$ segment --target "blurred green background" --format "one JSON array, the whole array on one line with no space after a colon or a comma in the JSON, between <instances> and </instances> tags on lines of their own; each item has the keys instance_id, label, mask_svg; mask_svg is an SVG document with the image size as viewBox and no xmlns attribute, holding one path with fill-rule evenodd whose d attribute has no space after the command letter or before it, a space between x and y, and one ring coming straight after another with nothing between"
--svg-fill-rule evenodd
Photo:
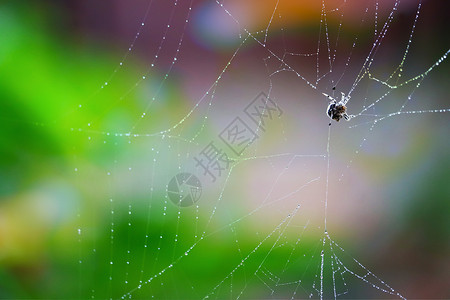
<instances>
[{"instance_id":1,"label":"blurred green background","mask_svg":"<svg viewBox=\"0 0 450 300\"><path fill-rule=\"evenodd\" d=\"M337 255L345 266L364 276L354 257L406 298L449 298L450 211L448 113L401 115L383 120L371 129L370 117L357 117L350 123L334 123L331 128L327 228L332 239L346 250L332 249L323 233L327 164L328 119L325 113L327 101L320 93L348 92L374 41L374 27L380 32L394 1L379 1L376 26L374 1L326 1L329 40L337 55L333 71L318 83L316 75L327 73L328 52L326 34L321 24L321 3L281 1L268 28L277 1L227 1L223 3L240 23L236 24L214 1L195 1L190 11L190 1L112 1L7 1L0 3L0 125L0 299L32 298L119 298L132 291L133 298L198 299L210 294L219 299L241 297L254 299L319 297L321 251L325 252L324 298L334 298L332 265ZM423 73L449 49L445 1L423 1L408 57L398 81ZM272 120L241 158L233 155L217 136L236 116L245 119L244 109L261 91L270 94L283 111L282 117ZM415 88L415 84L394 91L368 112L381 115L398 111L406 100L405 111L448 108L448 63L446 59ZM394 71L402 59L417 9L417 0L401 3L369 73L383 79ZM185 209L174 205L167 196L167 182L180 171L196 174L202 181L202 196L196 204ZM193 164L193 158L212 140L236 161L231 168L214 183ZM342 298L392 298L346 272L335 284ZM389 89L367 78L359 83L347 108L355 115ZM283 68L273 54L284 58L295 70L318 87L315 91L291 71L272 73ZM240 47L245 26L266 43L266 49L250 38ZM343 17L331 7L346 9ZM214 84L226 66L218 84Z\"/></svg>"}]
</instances>

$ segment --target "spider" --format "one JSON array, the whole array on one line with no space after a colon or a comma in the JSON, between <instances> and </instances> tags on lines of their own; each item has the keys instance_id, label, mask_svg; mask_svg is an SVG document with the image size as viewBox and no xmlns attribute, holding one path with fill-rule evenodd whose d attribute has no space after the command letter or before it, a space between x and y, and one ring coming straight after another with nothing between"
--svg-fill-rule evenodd
<instances>
[{"instance_id":1,"label":"spider","mask_svg":"<svg viewBox=\"0 0 450 300\"><path fill-rule=\"evenodd\" d=\"M348 121L350 120L350 116L348 115L346 111L347 109L344 103L345 103L345 97L344 93L340 93L342 94L341 100L339 102L330 96L324 93L322 94L326 96L331 100L327 108L327 114L331 119L336 121L338 122L343 118Z\"/></svg>"}]
</instances>

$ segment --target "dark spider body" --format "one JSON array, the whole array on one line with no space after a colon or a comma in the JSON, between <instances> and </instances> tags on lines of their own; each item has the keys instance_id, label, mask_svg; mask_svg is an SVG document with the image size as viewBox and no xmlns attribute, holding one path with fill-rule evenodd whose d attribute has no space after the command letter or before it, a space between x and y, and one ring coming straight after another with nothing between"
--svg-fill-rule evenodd
<instances>
[{"instance_id":1,"label":"dark spider body","mask_svg":"<svg viewBox=\"0 0 450 300\"><path fill-rule=\"evenodd\" d=\"M346 106L340 102L338 103L334 100L332 101L331 101L327 109L327 115L332 119L338 122L343 118L346 120L349 120L349 117L346 112Z\"/></svg>"}]
</instances>

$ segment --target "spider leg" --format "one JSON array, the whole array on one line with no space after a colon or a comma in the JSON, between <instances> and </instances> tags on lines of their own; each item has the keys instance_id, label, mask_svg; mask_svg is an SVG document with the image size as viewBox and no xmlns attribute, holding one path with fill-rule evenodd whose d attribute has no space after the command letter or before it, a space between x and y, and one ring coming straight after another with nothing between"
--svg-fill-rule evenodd
<instances>
[{"instance_id":1,"label":"spider leg","mask_svg":"<svg viewBox=\"0 0 450 300\"><path fill-rule=\"evenodd\" d=\"M321 93L328 98L330 100L335 101L334 98L333 98L327 94L325 93Z\"/></svg>"}]
</instances>

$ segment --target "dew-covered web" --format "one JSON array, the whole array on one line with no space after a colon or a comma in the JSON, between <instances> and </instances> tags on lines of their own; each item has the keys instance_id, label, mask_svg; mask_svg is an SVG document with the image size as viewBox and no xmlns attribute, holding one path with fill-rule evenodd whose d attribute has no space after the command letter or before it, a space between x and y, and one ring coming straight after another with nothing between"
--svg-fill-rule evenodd
<instances>
[{"instance_id":1,"label":"dew-covered web","mask_svg":"<svg viewBox=\"0 0 450 300\"><path fill-rule=\"evenodd\" d=\"M102 163L90 168L74 154L76 180L87 200L78 210L79 290L82 298L280 299L327 298L412 298L402 277L414 262L414 258L403 260L403 264L378 265L386 257L395 257L400 241L382 258L373 258L382 240L396 240L395 220L402 218L403 199L391 198L386 191L404 184L397 178L406 176L420 165L415 132L426 144L445 136L449 109L442 100L448 44L442 40L434 46L425 45L427 30L442 30L428 18L422 18L423 11L435 4L431 1L289 1L285 0L237 1L150 0L142 6L141 19L135 20L135 29L121 59L97 90L69 113L75 116L94 106L98 112L70 129L86 141L80 147ZM327 105L334 99L346 106L349 120L336 122L327 116ZM112 110L127 121L111 122L104 121ZM120 113L127 106L133 107L127 117ZM121 73L128 79L123 89ZM106 93L107 104L98 100ZM107 90L120 85L113 94Z\"/></svg>"}]
</instances>

